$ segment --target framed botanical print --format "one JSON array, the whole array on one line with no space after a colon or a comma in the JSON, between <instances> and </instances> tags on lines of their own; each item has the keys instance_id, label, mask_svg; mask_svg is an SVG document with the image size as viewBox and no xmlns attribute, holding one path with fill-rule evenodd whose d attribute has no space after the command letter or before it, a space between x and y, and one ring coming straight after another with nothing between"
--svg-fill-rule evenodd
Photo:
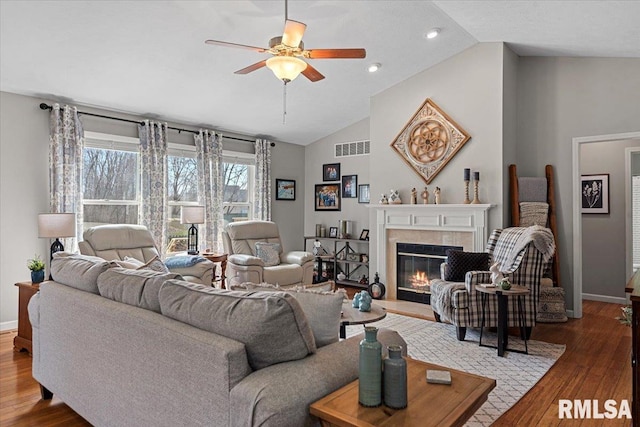
<instances>
[{"instance_id":1,"label":"framed botanical print","mask_svg":"<svg viewBox=\"0 0 640 427\"><path fill-rule=\"evenodd\" d=\"M341 180L342 184L342 198L357 198L357 175L344 175Z\"/></svg>"},{"instance_id":2,"label":"framed botanical print","mask_svg":"<svg viewBox=\"0 0 640 427\"><path fill-rule=\"evenodd\" d=\"M340 211L341 207L341 194L340 183L334 184L315 184L314 203L315 211Z\"/></svg>"},{"instance_id":3,"label":"framed botanical print","mask_svg":"<svg viewBox=\"0 0 640 427\"><path fill-rule=\"evenodd\" d=\"M609 214L609 174L594 174L590 175L581 175L581 213L586 214Z\"/></svg>"},{"instance_id":4,"label":"framed botanical print","mask_svg":"<svg viewBox=\"0 0 640 427\"><path fill-rule=\"evenodd\" d=\"M276 200L295 200L295 196L296 182L295 180L281 179L276 179Z\"/></svg>"},{"instance_id":5,"label":"framed botanical print","mask_svg":"<svg viewBox=\"0 0 640 427\"><path fill-rule=\"evenodd\" d=\"M330 164L323 164L323 181L339 181L341 176L340 169L340 163L334 163Z\"/></svg>"}]
</instances>

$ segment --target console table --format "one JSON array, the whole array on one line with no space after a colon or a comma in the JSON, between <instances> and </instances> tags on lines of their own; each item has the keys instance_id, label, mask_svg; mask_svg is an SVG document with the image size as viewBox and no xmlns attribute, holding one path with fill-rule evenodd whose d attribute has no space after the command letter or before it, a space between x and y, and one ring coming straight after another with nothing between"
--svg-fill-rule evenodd
<instances>
[{"instance_id":1,"label":"console table","mask_svg":"<svg viewBox=\"0 0 640 427\"><path fill-rule=\"evenodd\" d=\"M35 295L39 290L40 283L24 282L20 282L15 284L19 289L18 325L18 332L16 337L14 337L14 350L19 352L25 350L30 354L32 353L32 328L28 314L28 304L33 295Z\"/></svg>"}]
</instances>

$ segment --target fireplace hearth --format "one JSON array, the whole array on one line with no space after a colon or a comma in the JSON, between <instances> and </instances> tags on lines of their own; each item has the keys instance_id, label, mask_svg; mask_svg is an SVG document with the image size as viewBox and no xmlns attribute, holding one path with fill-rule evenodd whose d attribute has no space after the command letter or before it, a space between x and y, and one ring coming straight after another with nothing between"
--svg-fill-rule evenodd
<instances>
[{"instance_id":1,"label":"fireplace hearth","mask_svg":"<svg viewBox=\"0 0 640 427\"><path fill-rule=\"evenodd\" d=\"M440 278L440 265L446 260L446 251L450 249L462 250L462 246L453 246L411 243L401 243L396 244L397 270L396 284L397 282L396 295L396 299L429 304L430 302L430 280Z\"/></svg>"}]
</instances>

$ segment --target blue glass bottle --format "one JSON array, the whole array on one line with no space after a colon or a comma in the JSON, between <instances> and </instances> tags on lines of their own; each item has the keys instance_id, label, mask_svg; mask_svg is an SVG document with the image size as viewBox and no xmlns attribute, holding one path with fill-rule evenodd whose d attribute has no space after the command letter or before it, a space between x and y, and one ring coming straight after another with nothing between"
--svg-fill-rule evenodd
<instances>
[{"instance_id":1,"label":"blue glass bottle","mask_svg":"<svg viewBox=\"0 0 640 427\"><path fill-rule=\"evenodd\" d=\"M382 405L382 347L381 343L377 341L377 336L378 328L368 325L365 329L365 338L360 342L359 363L359 402L362 406L371 407L376 407Z\"/></svg>"},{"instance_id":2,"label":"blue glass bottle","mask_svg":"<svg viewBox=\"0 0 640 427\"><path fill-rule=\"evenodd\" d=\"M392 345L388 347L389 357L384 360L384 372L383 376L384 392L384 402L387 407L395 409L399 409L406 408L407 404L407 366L406 361L402 356L402 347L398 345Z\"/></svg>"}]
</instances>

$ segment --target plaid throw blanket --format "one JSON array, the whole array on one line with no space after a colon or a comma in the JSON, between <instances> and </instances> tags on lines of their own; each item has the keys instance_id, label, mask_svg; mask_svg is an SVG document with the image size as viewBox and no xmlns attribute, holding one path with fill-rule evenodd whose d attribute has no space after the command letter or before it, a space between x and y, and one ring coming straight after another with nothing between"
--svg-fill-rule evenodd
<instances>
[{"instance_id":1,"label":"plaid throw blanket","mask_svg":"<svg viewBox=\"0 0 640 427\"><path fill-rule=\"evenodd\" d=\"M509 254L507 261L504 265L510 265L515 259L520 251L521 251L532 241L537 250L541 252L543 256L543 262L545 263L549 261L555 252L555 244L553 235L550 229L536 225L528 227L520 236Z\"/></svg>"}]
</instances>

